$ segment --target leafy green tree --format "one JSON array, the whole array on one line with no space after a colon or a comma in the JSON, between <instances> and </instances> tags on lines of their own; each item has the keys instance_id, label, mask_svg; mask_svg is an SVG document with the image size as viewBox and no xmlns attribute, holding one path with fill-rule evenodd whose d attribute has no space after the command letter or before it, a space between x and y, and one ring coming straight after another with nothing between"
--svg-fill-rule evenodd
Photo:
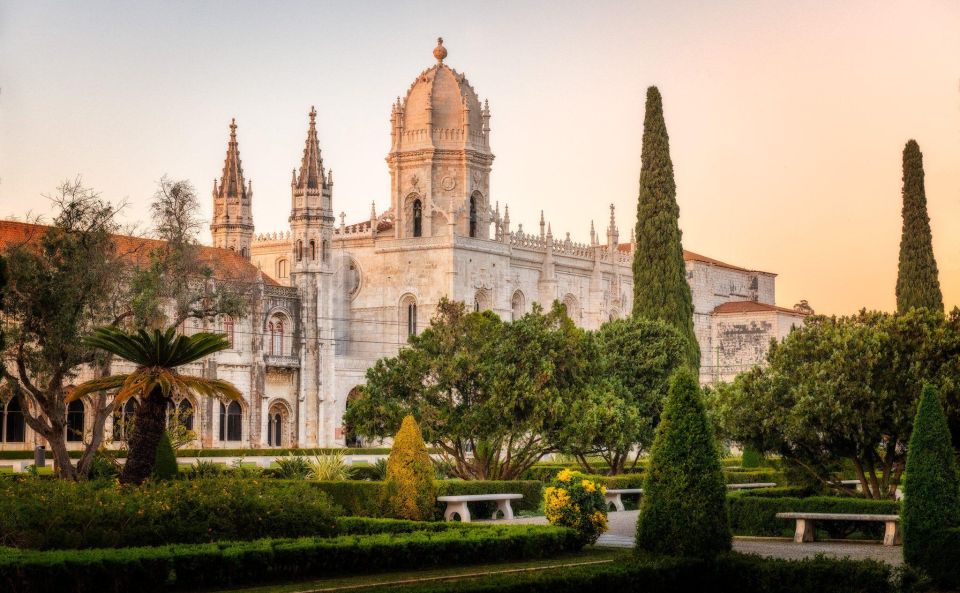
<instances>
[{"instance_id":1,"label":"leafy green tree","mask_svg":"<svg viewBox=\"0 0 960 593\"><path fill-rule=\"evenodd\" d=\"M388 516L400 519L423 521L432 519L435 500L434 472L433 463L427 451L419 426L413 416L408 415L403 420L395 439L387 462L386 481L384 490L385 506Z\"/></svg>"},{"instance_id":2,"label":"leafy green tree","mask_svg":"<svg viewBox=\"0 0 960 593\"><path fill-rule=\"evenodd\" d=\"M178 368L230 347L228 341L220 334L200 333L191 336L177 335L172 327L163 333L158 330L149 333L143 330L131 335L115 328L103 327L84 340L88 346L95 347L136 365L135 371L91 380L78 385L70 394L69 400L81 398L92 392L117 390L114 400L121 403L132 397L139 396L141 403L135 415L135 429L129 441L129 453L120 478L121 483L141 484L153 472L157 454L157 447L165 433L166 415L175 394L193 393L202 396L239 400L242 396L235 386L226 381L181 374Z\"/></svg>"},{"instance_id":3,"label":"leafy green tree","mask_svg":"<svg viewBox=\"0 0 960 593\"><path fill-rule=\"evenodd\" d=\"M937 558L943 551L938 549L939 531L960 525L960 475L946 420L937 390L928 384L923 388L909 445L906 468L909 478L904 487L904 497L901 515L904 539L904 559L910 564L936 574Z\"/></svg>"},{"instance_id":4,"label":"leafy green tree","mask_svg":"<svg viewBox=\"0 0 960 593\"><path fill-rule=\"evenodd\" d=\"M159 480L170 480L176 478L179 470L176 455L169 436L166 430L162 435L156 449L155 462L153 470L153 476Z\"/></svg>"},{"instance_id":5,"label":"leafy green tree","mask_svg":"<svg viewBox=\"0 0 960 593\"><path fill-rule=\"evenodd\" d=\"M709 424L697 379L689 369L681 368L672 377L667 401L651 452L637 527L637 549L659 554L708 558L730 550L732 540L726 512L726 486L712 429Z\"/></svg>"},{"instance_id":6,"label":"leafy green tree","mask_svg":"<svg viewBox=\"0 0 960 593\"><path fill-rule=\"evenodd\" d=\"M652 442L655 427L659 420L672 373L686 361L686 342L678 331L664 322L638 318L607 322L591 335L597 363L594 379L573 402L561 431L562 450L575 456L588 473L597 473L590 460L598 455L606 462L612 475L622 473L627 466L634 468L640 455Z\"/></svg>"},{"instance_id":7,"label":"leafy green tree","mask_svg":"<svg viewBox=\"0 0 960 593\"><path fill-rule=\"evenodd\" d=\"M768 366L741 373L732 384L714 389L710 402L712 414L724 437L763 452L778 454L820 484L842 489L834 472L844 460L852 464L867 498L893 498L905 466L907 445L922 385L927 382L939 388L950 401L957 401L960 370L960 317L917 308L902 316L865 311L850 317L809 317L805 326L790 333L781 344L773 344L767 356Z\"/></svg>"},{"instance_id":8,"label":"leafy green tree","mask_svg":"<svg viewBox=\"0 0 960 593\"><path fill-rule=\"evenodd\" d=\"M455 474L466 479L508 480L517 478L545 454L555 451L558 435L570 404L588 381L595 361L585 354L586 335L566 316L563 306L556 303L548 314L538 309L511 324L503 322L492 312L467 313L463 303L443 299L427 329L410 339L409 344L394 357L380 359L368 372L364 396L351 404L344 419L358 434L382 438L393 435L406 415L417 417L425 440L445 453L453 461Z\"/></svg>"},{"instance_id":9,"label":"leafy green tree","mask_svg":"<svg viewBox=\"0 0 960 593\"><path fill-rule=\"evenodd\" d=\"M904 313L913 308L927 308L937 311L943 311L943 300L938 275L938 270L932 247L932 237L925 193L922 154L916 141L911 139L907 142L903 152L903 200L902 213L903 225L899 256L899 264L896 291L898 312Z\"/></svg>"},{"instance_id":10,"label":"leafy green tree","mask_svg":"<svg viewBox=\"0 0 960 593\"><path fill-rule=\"evenodd\" d=\"M635 236L636 245L633 265L634 289L633 316L664 321L677 328L687 340L687 360L692 369L699 370L700 352L693 325L693 305L691 291L686 279L673 168L669 147L669 139L663 114L661 97L658 88L648 87L642 144L640 185Z\"/></svg>"}]
</instances>

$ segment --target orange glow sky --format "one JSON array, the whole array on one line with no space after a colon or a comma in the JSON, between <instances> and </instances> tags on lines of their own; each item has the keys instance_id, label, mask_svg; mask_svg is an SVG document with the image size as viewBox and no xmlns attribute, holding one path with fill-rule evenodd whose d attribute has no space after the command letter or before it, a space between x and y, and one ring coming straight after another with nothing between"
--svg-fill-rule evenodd
<instances>
[{"instance_id":1,"label":"orange glow sky","mask_svg":"<svg viewBox=\"0 0 960 593\"><path fill-rule=\"evenodd\" d=\"M947 306L960 305L960 1L899 2L324 2L295 3L173 2L139 3L6 1L0 4L0 218L50 212L42 195L77 173L110 200L128 199L127 220L144 221L155 181L165 174L194 181L209 217L212 180L220 174L230 119L236 116L243 168L254 185L254 215L258 233L287 228L290 170L299 163L310 105L316 105L325 163L335 171L334 207L354 221L368 218L371 200L380 212L389 206L387 166L390 104L432 60L435 37L443 35L450 53L446 63L464 73L492 109L492 200L510 204L512 222L532 231L543 208L557 235L587 241L591 218L603 235L611 202L616 204L621 238L626 241L634 222L645 88L654 83L661 89L672 146L685 247L724 261L778 273L778 304L789 306L805 297L818 312L847 313L863 307L893 310L900 225L900 157L905 140L916 137L923 151L936 257Z\"/></svg>"}]
</instances>

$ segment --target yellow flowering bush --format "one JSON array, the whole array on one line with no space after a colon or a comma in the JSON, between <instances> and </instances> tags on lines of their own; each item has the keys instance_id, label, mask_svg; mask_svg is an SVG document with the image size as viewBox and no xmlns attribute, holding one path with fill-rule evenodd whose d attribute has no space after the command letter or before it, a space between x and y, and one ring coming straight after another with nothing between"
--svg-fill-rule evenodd
<instances>
[{"instance_id":1,"label":"yellow flowering bush","mask_svg":"<svg viewBox=\"0 0 960 593\"><path fill-rule=\"evenodd\" d=\"M606 488L602 485L584 477L581 473L565 469L558 473L554 480L544 491L544 513L551 524L573 528L578 532L584 545L595 543L599 536L607 530L607 514L604 499Z\"/></svg>"}]
</instances>

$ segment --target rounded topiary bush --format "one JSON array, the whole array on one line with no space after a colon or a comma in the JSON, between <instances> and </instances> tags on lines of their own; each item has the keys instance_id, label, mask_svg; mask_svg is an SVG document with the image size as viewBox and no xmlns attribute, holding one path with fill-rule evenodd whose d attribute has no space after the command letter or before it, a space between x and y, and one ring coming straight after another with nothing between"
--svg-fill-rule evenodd
<instances>
[{"instance_id":1,"label":"rounded topiary bush","mask_svg":"<svg viewBox=\"0 0 960 593\"><path fill-rule=\"evenodd\" d=\"M400 519L417 520L432 520L435 501L434 472L433 465L423 440L420 428L413 416L408 415L403 420L400 428L395 437L393 446L387 462L387 477L384 488L384 508L386 516Z\"/></svg>"},{"instance_id":2,"label":"rounded topiary bush","mask_svg":"<svg viewBox=\"0 0 960 593\"><path fill-rule=\"evenodd\" d=\"M943 580L940 557L944 554L939 543L947 529L960 525L960 479L947 421L942 408L937 390L927 384L922 391L909 444L905 473L909 478L904 485L904 497L901 515L904 542L903 547L904 558L909 564L927 571L936 580Z\"/></svg>"},{"instance_id":3,"label":"rounded topiary bush","mask_svg":"<svg viewBox=\"0 0 960 593\"><path fill-rule=\"evenodd\" d=\"M692 372L684 367L673 374L662 418L657 428L646 477L637 530L637 549L660 554L708 558L731 549L731 539L726 508L726 486L713 434L706 415L700 388Z\"/></svg>"},{"instance_id":4,"label":"rounded topiary bush","mask_svg":"<svg viewBox=\"0 0 960 593\"><path fill-rule=\"evenodd\" d=\"M606 488L578 472L565 469L558 473L551 485L544 489L544 510L546 517L551 524L571 528L579 534L581 545L593 544L607 529L607 515L604 497Z\"/></svg>"}]
</instances>

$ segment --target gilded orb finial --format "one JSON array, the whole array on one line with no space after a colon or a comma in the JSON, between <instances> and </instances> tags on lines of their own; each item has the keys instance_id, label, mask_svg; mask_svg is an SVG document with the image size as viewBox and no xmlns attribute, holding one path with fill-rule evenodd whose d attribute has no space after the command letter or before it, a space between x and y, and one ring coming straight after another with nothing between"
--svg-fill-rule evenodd
<instances>
[{"instance_id":1,"label":"gilded orb finial","mask_svg":"<svg viewBox=\"0 0 960 593\"><path fill-rule=\"evenodd\" d=\"M443 45L443 38L438 36L437 43L437 47L433 50L433 54L440 64L442 64L444 59L447 57L448 53L447 49Z\"/></svg>"}]
</instances>

